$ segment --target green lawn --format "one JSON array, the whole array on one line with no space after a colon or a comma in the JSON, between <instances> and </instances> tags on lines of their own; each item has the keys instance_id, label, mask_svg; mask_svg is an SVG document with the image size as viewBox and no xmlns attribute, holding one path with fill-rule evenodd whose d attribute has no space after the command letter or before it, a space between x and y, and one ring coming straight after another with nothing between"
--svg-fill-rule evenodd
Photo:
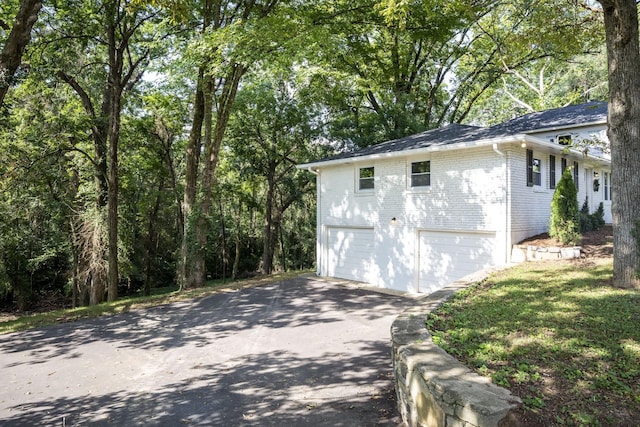
<instances>
[{"instance_id":1,"label":"green lawn","mask_svg":"<svg viewBox=\"0 0 640 427\"><path fill-rule=\"evenodd\" d=\"M114 302L109 302L93 306L58 310L23 316L6 321L0 321L0 334L4 334L33 328L82 319L114 314L142 308L165 304L177 301L202 297L220 292L232 291L242 288L262 285L296 277L309 271L292 271L290 272L259 276L244 280L230 281L210 281L203 287L179 292L176 287L156 288L152 290L152 295L147 297L141 296L122 298Z\"/></svg>"},{"instance_id":2,"label":"green lawn","mask_svg":"<svg viewBox=\"0 0 640 427\"><path fill-rule=\"evenodd\" d=\"M435 342L479 374L491 377L494 383L510 389L523 400L526 410L525 415L533 424L558 425L637 425L640 421L640 291L611 289L612 265L610 258L591 261L528 263L494 274L486 281L461 292L429 316L426 322Z\"/></svg>"}]
</instances>

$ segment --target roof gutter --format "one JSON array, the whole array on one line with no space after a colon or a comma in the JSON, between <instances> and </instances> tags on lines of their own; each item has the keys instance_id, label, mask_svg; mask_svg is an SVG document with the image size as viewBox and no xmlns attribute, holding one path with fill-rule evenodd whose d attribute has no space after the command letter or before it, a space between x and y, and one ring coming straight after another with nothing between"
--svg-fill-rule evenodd
<instances>
[{"instance_id":1,"label":"roof gutter","mask_svg":"<svg viewBox=\"0 0 640 427\"><path fill-rule=\"evenodd\" d=\"M442 151L456 150L466 148L491 146L495 152L501 155L497 147L502 144L519 143L524 149L529 144L540 147L561 151L563 149L558 144L550 142L535 136L521 133L505 137L491 138L469 142L465 142L443 145L436 145L422 148L373 154L362 156L353 156L330 160L313 162L295 166L299 169L305 169L317 174L321 168L326 167L346 164L370 162L377 160L391 159L411 155L418 155ZM610 160L603 157L595 156L590 156L591 159L601 162L610 164ZM580 151L571 150L573 154L583 155Z\"/></svg>"},{"instance_id":2,"label":"roof gutter","mask_svg":"<svg viewBox=\"0 0 640 427\"><path fill-rule=\"evenodd\" d=\"M530 131L522 132L527 134L540 133L562 130L569 130L575 128L580 128L592 126L596 126L604 124L607 124L607 119L602 119L604 120L600 120L587 123L579 123L570 125L560 126L552 126L545 128L535 129Z\"/></svg>"},{"instance_id":3,"label":"roof gutter","mask_svg":"<svg viewBox=\"0 0 640 427\"><path fill-rule=\"evenodd\" d=\"M489 146L508 143L533 143L543 145L555 146L555 144L549 143L539 138L524 134L517 134L512 136L506 137L492 138L470 142L464 142L452 144L431 146L422 148L373 154L362 156L354 156L324 161L320 161L297 165L298 169L308 169L313 168L317 171L318 168L358 162L369 162L376 160L390 159L410 155L419 155L434 152L460 149L464 148Z\"/></svg>"}]
</instances>

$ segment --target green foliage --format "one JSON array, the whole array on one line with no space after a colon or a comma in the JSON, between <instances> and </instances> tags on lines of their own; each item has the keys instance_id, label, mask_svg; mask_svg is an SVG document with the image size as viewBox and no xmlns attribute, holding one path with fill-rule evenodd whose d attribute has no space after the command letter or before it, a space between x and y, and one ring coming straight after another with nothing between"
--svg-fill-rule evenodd
<instances>
[{"instance_id":1,"label":"green foliage","mask_svg":"<svg viewBox=\"0 0 640 427\"><path fill-rule=\"evenodd\" d=\"M595 229L599 229L603 227L605 225L605 221L604 216L605 215L604 210L603 202L600 202L597 209L592 215L592 221L595 225Z\"/></svg>"},{"instance_id":2,"label":"green foliage","mask_svg":"<svg viewBox=\"0 0 640 427\"><path fill-rule=\"evenodd\" d=\"M584 202L580 211L580 232L584 233L589 231L598 230L605 225L604 214L604 209L602 201L599 205L597 209L594 213L589 213L588 196Z\"/></svg>"},{"instance_id":3,"label":"green foliage","mask_svg":"<svg viewBox=\"0 0 640 427\"><path fill-rule=\"evenodd\" d=\"M558 183L553 195L551 205L551 213L549 227L549 235L564 244L576 244L580 238L580 213L578 209L577 192L572 176L571 169L567 167Z\"/></svg>"}]
</instances>

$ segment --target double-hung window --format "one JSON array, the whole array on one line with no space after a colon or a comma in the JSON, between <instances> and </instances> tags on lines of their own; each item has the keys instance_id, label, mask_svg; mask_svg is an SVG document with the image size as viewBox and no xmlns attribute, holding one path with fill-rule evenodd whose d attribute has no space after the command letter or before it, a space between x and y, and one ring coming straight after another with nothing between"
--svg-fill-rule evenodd
<instances>
[{"instance_id":1,"label":"double-hung window","mask_svg":"<svg viewBox=\"0 0 640 427\"><path fill-rule=\"evenodd\" d=\"M541 163L540 159L534 158L533 155L533 151L528 149L526 152L527 172L527 186L541 186Z\"/></svg>"},{"instance_id":2,"label":"double-hung window","mask_svg":"<svg viewBox=\"0 0 640 427\"><path fill-rule=\"evenodd\" d=\"M534 157L533 162L533 185L536 186L541 186L541 160Z\"/></svg>"},{"instance_id":3,"label":"double-hung window","mask_svg":"<svg viewBox=\"0 0 640 427\"><path fill-rule=\"evenodd\" d=\"M550 155L549 158L549 188L551 189L555 189L556 185L556 159L554 155Z\"/></svg>"},{"instance_id":4,"label":"double-hung window","mask_svg":"<svg viewBox=\"0 0 640 427\"><path fill-rule=\"evenodd\" d=\"M422 188L430 186L430 161L420 161L411 163L411 173L410 182L411 188Z\"/></svg>"},{"instance_id":5,"label":"double-hung window","mask_svg":"<svg viewBox=\"0 0 640 427\"><path fill-rule=\"evenodd\" d=\"M374 167L365 167L359 169L358 189L362 191L370 190L374 190Z\"/></svg>"}]
</instances>

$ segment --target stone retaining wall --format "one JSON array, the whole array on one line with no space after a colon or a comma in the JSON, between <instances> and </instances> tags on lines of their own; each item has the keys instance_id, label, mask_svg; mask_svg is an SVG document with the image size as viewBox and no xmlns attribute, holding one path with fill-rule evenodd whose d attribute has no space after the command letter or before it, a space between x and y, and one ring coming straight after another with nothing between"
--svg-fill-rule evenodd
<instances>
[{"instance_id":1,"label":"stone retaining wall","mask_svg":"<svg viewBox=\"0 0 640 427\"><path fill-rule=\"evenodd\" d=\"M565 259L581 258L582 248L578 246L572 247L542 247L530 245L513 245L512 250L511 261L517 263L527 261L550 260Z\"/></svg>"},{"instance_id":2,"label":"stone retaining wall","mask_svg":"<svg viewBox=\"0 0 640 427\"><path fill-rule=\"evenodd\" d=\"M507 390L491 383L489 379L474 373L432 342L424 322L426 315L459 290L464 288L475 282L460 281L430 295L423 300L416 306L405 311L393 322L391 329L394 376L399 410L405 423L410 427L418 426L439 427L502 427L520 425L515 410L520 407L522 401Z\"/></svg>"}]
</instances>

